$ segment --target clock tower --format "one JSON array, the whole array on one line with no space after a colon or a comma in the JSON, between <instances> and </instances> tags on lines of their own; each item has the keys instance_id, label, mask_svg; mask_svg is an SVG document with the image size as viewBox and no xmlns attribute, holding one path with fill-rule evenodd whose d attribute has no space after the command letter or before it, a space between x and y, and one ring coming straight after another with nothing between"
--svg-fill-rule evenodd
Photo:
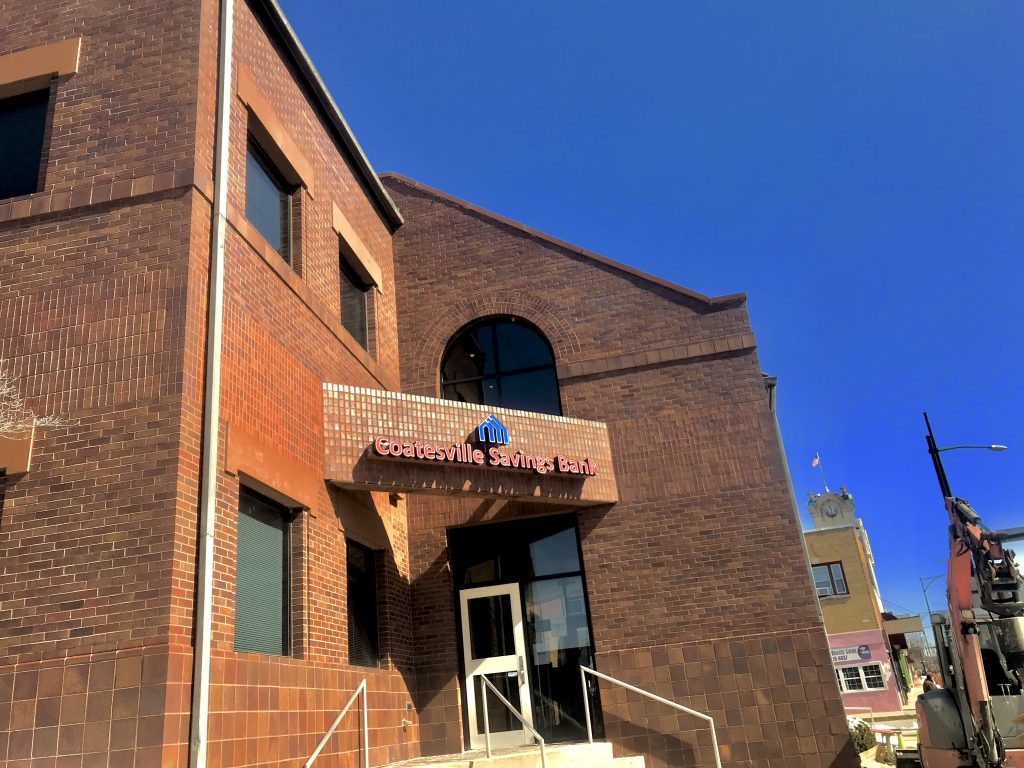
<instances>
[{"instance_id":1,"label":"clock tower","mask_svg":"<svg viewBox=\"0 0 1024 768\"><path fill-rule=\"evenodd\" d=\"M855 519L853 496L841 485L839 494L829 491L819 494L809 493L807 503L810 515L815 529L833 528L854 525Z\"/></svg>"}]
</instances>

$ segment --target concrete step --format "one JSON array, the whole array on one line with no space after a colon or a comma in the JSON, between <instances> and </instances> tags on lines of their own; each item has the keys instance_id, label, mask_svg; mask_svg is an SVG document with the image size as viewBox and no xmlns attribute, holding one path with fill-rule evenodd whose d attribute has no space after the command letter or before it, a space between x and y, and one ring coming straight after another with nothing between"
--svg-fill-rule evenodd
<instances>
[{"instance_id":1,"label":"concrete step","mask_svg":"<svg viewBox=\"0 0 1024 768\"><path fill-rule=\"evenodd\" d=\"M625 756L614 758L606 763L602 764L599 768L645 768L645 759L643 755L636 755L634 756ZM596 763L593 768L598 768Z\"/></svg>"},{"instance_id":2,"label":"concrete step","mask_svg":"<svg viewBox=\"0 0 1024 768\"><path fill-rule=\"evenodd\" d=\"M418 758L393 764L386 768L542 768L539 746L535 744L519 747L493 749L490 759L482 749L459 754ZM646 768L643 756L614 757L611 744L606 742L549 745L546 750L547 768Z\"/></svg>"}]
</instances>

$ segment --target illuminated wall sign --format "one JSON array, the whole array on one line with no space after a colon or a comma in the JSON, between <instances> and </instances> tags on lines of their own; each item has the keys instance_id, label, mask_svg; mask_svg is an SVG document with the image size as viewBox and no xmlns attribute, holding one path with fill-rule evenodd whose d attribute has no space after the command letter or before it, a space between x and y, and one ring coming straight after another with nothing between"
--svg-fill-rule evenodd
<instances>
[{"instance_id":1,"label":"illuminated wall sign","mask_svg":"<svg viewBox=\"0 0 1024 768\"><path fill-rule=\"evenodd\" d=\"M562 455L545 456L505 450L497 446L507 445L510 441L508 429L492 414L478 425L476 433L480 443L491 444L486 450L471 443L443 444L395 439L382 435L377 437L372 444L372 452L378 456L465 465L499 467L512 469L531 470L539 474L551 473L584 476L597 476L598 469L589 458L575 458Z\"/></svg>"}]
</instances>

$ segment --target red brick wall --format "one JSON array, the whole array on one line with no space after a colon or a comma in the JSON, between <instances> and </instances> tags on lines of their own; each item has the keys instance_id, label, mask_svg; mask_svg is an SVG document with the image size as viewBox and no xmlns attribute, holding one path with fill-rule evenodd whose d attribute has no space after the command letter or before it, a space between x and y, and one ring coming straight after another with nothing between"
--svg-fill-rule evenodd
<instances>
[{"instance_id":1,"label":"red brick wall","mask_svg":"<svg viewBox=\"0 0 1024 768\"><path fill-rule=\"evenodd\" d=\"M73 424L39 433L32 471L0 481L0 558L0 762L15 766L185 765L187 760L211 185L217 26L217 4L205 0L174 5L61 2L8 8L0 35L0 55L76 35L83 36L80 70L58 82L43 192L0 204L0 356L7 359L31 405L41 412L66 414ZM328 491L323 482L322 381L382 387L398 385L391 232L279 51L244 1L236 4L236 63L245 62L315 170L313 192L301 192L301 275L273 254L244 218L245 108L233 102L221 442L244 432L259 438L249 449L281 455L289 473L314 476L317 492L293 528L295 658L274 659L233 652L234 525L241 471L255 460L243 452L230 467L222 450L218 508L210 765L294 763L307 757L359 678L369 678L373 763L417 754L417 725L402 727L412 680L405 506L380 493L351 499ZM388 608L382 620L383 668L369 671L347 666L343 510L355 504L364 516L377 510L389 525L380 574ZM337 239L331 224L334 204L341 209L384 272L374 329L376 359L362 351L338 323ZM350 761L358 748L352 716L321 758L324 766Z\"/></svg>"},{"instance_id":2,"label":"red brick wall","mask_svg":"<svg viewBox=\"0 0 1024 768\"><path fill-rule=\"evenodd\" d=\"M189 640L172 628L174 554L181 546L175 517L195 504L185 493L195 470L180 449L184 410L183 388L195 377L185 370L189 234L197 198L191 193L198 52L198 3L141 2L130 6L59 1L45 4L23 3L4 8L0 55L82 36L78 73L61 76L51 89L52 118L44 154L41 192L0 203L0 355L20 378L21 392L38 412L65 415L72 423L40 432L31 473L1 480L0 553L5 569L0 591L0 758L8 766L157 765L163 762L167 711L176 712L187 693L183 665L168 652L173 643Z\"/></svg>"},{"instance_id":3,"label":"red brick wall","mask_svg":"<svg viewBox=\"0 0 1024 768\"><path fill-rule=\"evenodd\" d=\"M398 376L390 231L303 88L254 11L243 1L235 6L235 76L244 65L295 146L311 164L310 188L295 192L302 220L296 230L295 269L280 258L246 220L244 186L247 110L236 96L232 101L221 411L222 448L215 561L214 620L209 762L211 766L294 764L306 760L351 692L365 676L368 684L371 761L375 765L418 754L416 725L402 727L402 719L417 720L406 708L412 683L405 506L380 493L351 496L329 490L324 481L322 384L326 381L373 387L397 386ZM290 488L314 489L292 524L292 655L286 659L233 651L236 528L239 486L254 480L286 495ZM381 668L373 670L348 666L346 601L345 520L354 516L381 516L388 531L381 560L380 587L387 609L381 617ZM374 355L364 352L339 323L338 240L332 225L334 205L338 205L383 271L383 282L377 294ZM317 762L327 766L351 763L359 749L358 708L353 710ZM178 571L182 598L179 631L190 629L193 576L184 558ZM213 106L208 94L200 98L200 113L212 122L200 126L200 146L212 135ZM273 470L296 481L276 489L259 455L265 452L275 457ZM193 251L191 269L205 292L206 250ZM187 752L187 722L173 737L182 766ZM204 2L204 29L215 35L217 8ZM208 218L193 225L193 243L208 244ZM205 333L204 316L198 316L190 335L201 350ZM187 541L195 541L195 514L180 519ZM214 63L204 57L203 82L211 80Z\"/></svg>"},{"instance_id":4,"label":"red brick wall","mask_svg":"<svg viewBox=\"0 0 1024 768\"><path fill-rule=\"evenodd\" d=\"M14 3L4 7L0 38L0 56L81 35L82 41L78 74L60 77L55 104L45 177L47 191L68 192L85 184L117 182L156 173L169 172L192 167L196 109L195 100L198 66L199 10L197 0L179 0L172 4L158 0L146 0L126 6L114 3L55 0L45 3Z\"/></svg>"},{"instance_id":5,"label":"red brick wall","mask_svg":"<svg viewBox=\"0 0 1024 768\"><path fill-rule=\"evenodd\" d=\"M386 180L407 221L395 238L403 390L437 397L438 366L446 341L469 320L493 314L516 314L545 331L555 351L565 415L607 422L621 499L618 505L578 513L599 668L715 717L724 760L731 765L852 765L842 709L804 557L801 539L742 297L713 302L618 269L396 176ZM451 751L461 744L451 581L444 569L445 526L520 513L521 504L509 509L410 497L410 535L423 725L423 752ZM653 765L707 764L711 740L688 719L662 707L605 690L606 724L619 750L646 754Z\"/></svg>"},{"instance_id":6,"label":"red brick wall","mask_svg":"<svg viewBox=\"0 0 1024 768\"><path fill-rule=\"evenodd\" d=\"M64 666L76 667L92 688L79 691L79 684L52 685L10 710L21 715L5 723L0 702L0 733L10 729L10 766L27 757L91 753L93 758L132 754L136 746L159 761L166 680L152 677L139 722L130 694L122 694L115 709L104 680L106 667L143 656L165 666L170 630L171 575L178 487L181 369L190 195L175 190L129 204L111 203L0 224L0 354L20 379L20 389L38 411L66 415L72 424L39 432L31 473L6 478L0 522L0 549L5 569L0 591L0 674L16 673L15 682ZM83 729L76 710L86 692L93 702Z\"/></svg>"}]
</instances>

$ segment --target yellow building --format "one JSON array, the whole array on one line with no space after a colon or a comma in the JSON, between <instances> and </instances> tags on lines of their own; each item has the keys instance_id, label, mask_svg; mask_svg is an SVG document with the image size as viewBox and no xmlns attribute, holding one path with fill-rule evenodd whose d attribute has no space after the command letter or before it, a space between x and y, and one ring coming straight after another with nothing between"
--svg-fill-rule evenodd
<instances>
[{"instance_id":1,"label":"yellow building","mask_svg":"<svg viewBox=\"0 0 1024 768\"><path fill-rule=\"evenodd\" d=\"M804 533L813 578L819 599L843 701L850 714L861 714L869 709L875 712L898 711L904 704L907 673L905 662L894 655L886 632L884 612L874 569L874 561L867 533L861 520L855 516L853 496L842 487L840 493L810 494L807 502L814 528Z\"/></svg>"}]
</instances>

